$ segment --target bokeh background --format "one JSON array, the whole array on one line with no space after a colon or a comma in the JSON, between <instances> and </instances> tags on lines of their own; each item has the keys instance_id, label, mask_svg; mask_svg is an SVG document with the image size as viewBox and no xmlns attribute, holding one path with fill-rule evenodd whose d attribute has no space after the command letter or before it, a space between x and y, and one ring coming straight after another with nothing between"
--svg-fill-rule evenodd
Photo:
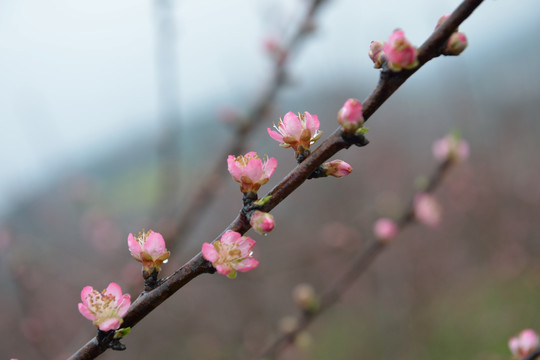
<instances>
[{"instance_id":1,"label":"bokeh background","mask_svg":"<svg viewBox=\"0 0 540 360\"><path fill-rule=\"evenodd\" d=\"M309 283L320 291L333 281L371 237L371 224L380 216L396 217L411 198L420 179L435 170L431 142L457 128L472 148L469 161L452 170L435 194L444 207L444 221L436 231L417 226L406 229L334 308L317 320L300 342L282 354L282 359L350 359L367 358L508 360L507 339L527 327L540 330L540 268L537 261L540 250L539 124L538 119L540 53L537 48L540 4L534 0L516 2L488 0L459 28L469 37L469 47L461 56L434 59L418 72L368 121L370 146L343 151L338 157L352 164L354 172L346 178L309 181L273 211L278 226L267 238L249 233L257 242L258 269L232 280L216 275L197 278L143 320L125 340L127 352L107 352L102 359L250 359L277 335L282 318L298 313L290 294L298 283ZM236 215L242 203L237 184L228 178L223 150L234 139L234 119L249 113L269 82L274 63L264 44L286 42L301 21L309 1L216 1L164 0L70 1L0 0L0 162L4 166L0 177L0 356L24 359L65 359L94 335L94 327L77 311L80 291L86 284L101 289L114 280L135 297L142 289L138 263L132 260L126 246L127 234L149 228L158 231L177 222L200 182L208 176L225 175L211 207L199 216L191 231L166 241L174 253L162 273L169 274L198 252L202 243L213 239ZM328 0L313 18L313 30L291 54L286 81L247 143L249 149L278 158L279 167L264 192L294 167L294 158L266 135L266 128L288 111L318 113L324 134L336 129L335 115L347 97L366 98L379 77L366 54L371 40L384 39L398 26L418 46L429 36L438 18L460 4L453 0L376 1ZM215 161L223 161L220 174L212 174Z\"/></svg>"}]
</instances>

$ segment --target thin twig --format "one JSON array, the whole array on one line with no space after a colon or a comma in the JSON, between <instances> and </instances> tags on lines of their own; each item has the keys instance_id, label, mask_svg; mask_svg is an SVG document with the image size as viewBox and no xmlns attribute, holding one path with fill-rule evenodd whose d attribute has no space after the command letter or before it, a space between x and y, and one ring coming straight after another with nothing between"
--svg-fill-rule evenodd
<instances>
[{"instance_id":1,"label":"thin twig","mask_svg":"<svg viewBox=\"0 0 540 360\"><path fill-rule=\"evenodd\" d=\"M328 309L333 306L359 277L366 271L376 258L386 247L387 243L377 240L372 240L365 248L358 252L357 256L352 260L347 270L327 289L323 293L319 300L320 304L318 308L310 311L303 311L298 317L296 327L292 330L282 334L266 347L256 359L273 359L289 345L293 344L298 335L302 333L311 323ZM446 160L438 166L430 178L427 187L422 192L430 193L434 191L453 162L450 160ZM415 222L413 201L411 201L409 206L404 210L398 222L398 227L400 231L409 225Z\"/></svg>"},{"instance_id":2,"label":"thin twig","mask_svg":"<svg viewBox=\"0 0 540 360\"><path fill-rule=\"evenodd\" d=\"M296 30L287 43L280 48L279 57L275 60L269 83L247 116L236 128L234 138L219 156L208 174L195 190L176 225L163 233L166 239L174 239L175 241L172 251L177 253L185 242L184 238L198 223L202 218L201 214L208 208L221 186L225 172L224 160L229 154L238 155L245 151L247 140L254 129L268 117L269 110L278 92L286 82L287 67L292 54L298 51L299 46L306 37L312 33L312 26L313 18L320 7L326 0L313 0L303 18L299 23Z\"/></svg>"},{"instance_id":3,"label":"thin twig","mask_svg":"<svg viewBox=\"0 0 540 360\"><path fill-rule=\"evenodd\" d=\"M380 81L376 88L364 102L364 117L366 121L388 98L394 92L417 70L432 58L440 55L440 49L457 26L463 22L484 0L464 0L460 5L441 26L437 28L434 32L419 49L418 53L419 65L417 69L395 73L382 72ZM134 326L160 304L182 287L199 275L213 271L212 267L199 252L187 263L152 291L143 293L134 301L124 319L123 327ZM339 151L350 147L350 143L343 139L341 129L337 129L316 149L265 196L271 196L267 203L261 207L262 211L269 212L280 203L304 182L314 170ZM97 339L95 337L70 357L71 360L80 359L92 359L107 350L98 344ZM244 213L241 210L235 220L213 241L218 241L225 230L232 230L243 234L250 229L250 224Z\"/></svg>"}]
</instances>

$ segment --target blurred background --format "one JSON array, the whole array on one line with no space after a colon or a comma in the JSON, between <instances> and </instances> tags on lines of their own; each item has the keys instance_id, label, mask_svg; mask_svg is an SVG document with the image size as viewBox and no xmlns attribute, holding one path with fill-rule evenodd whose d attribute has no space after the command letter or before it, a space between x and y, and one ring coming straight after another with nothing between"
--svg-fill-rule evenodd
<instances>
[{"instance_id":1,"label":"blurred background","mask_svg":"<svg viewBox=\"0 0 540 360\"><path fill-rule=\"evenodd\" d=\"M378 75L366 53L371 40L385 40L396 27L402 28L412 43L419 45L429 36L440 16L453 10L461 1L447 0L376 1L328 0L319 6L300 42L291 49L280 81L273 83L277 53L300 28L311 1L123 0L67 1L0 0L0 119L2 172L0 178L0 355L22 359L64 359L95 335L94 327L77 310L81 289L88 284L102 290L113 280L134 297L143 289L139 265L130 257L126 244L127 234L149 229L171 235L203 181L225 175L213 185L216 195L206 210L199 212L180 235L165 238L173 254L162 275L170 274L199 251L202 243L214 239L235 217L242 204L238 186L226 172L226 150L236 140L235 130L255 114L257 123L247 137L246 149L278 158L279 167L262 194L294 167L293 155L267 136L266 129L288 111L318 113L324 137L336 128L336 113L349 96L364 100L377 83ZM201 276L181 290L140 323L126 339L127 352L105 352L102 359L249 359L279 334L280 319L297 313L290 291L299 283L311 283L319 292L332 282L371 237L371 225L379 216L396 217L411 198L419 179L432 173L436 165L431 153L432 142L457 128L472 148L469 161L452 170L436 193L445 211L442 225L436 230L415 226L405 230L334 308L317 320L300 342L283 353L281 359L356 359L360 358L441 359L508 359L507 339L527 327L540 330L539 214L540 210L539 105L540 53L537 48L540 4L534 0L516 2L486 0L460 28L469 38L469 48L458 57L437 57L412 77L368 122L370 145L338 154L355 168L348 178L310 180L273 211L278 227L266 238L252 232L260 267L233 280L220 276ZM271 87L277 89L274 98L266 95ZM261 103L265 111L253 110Z\"/></svg>"}]
</instances>

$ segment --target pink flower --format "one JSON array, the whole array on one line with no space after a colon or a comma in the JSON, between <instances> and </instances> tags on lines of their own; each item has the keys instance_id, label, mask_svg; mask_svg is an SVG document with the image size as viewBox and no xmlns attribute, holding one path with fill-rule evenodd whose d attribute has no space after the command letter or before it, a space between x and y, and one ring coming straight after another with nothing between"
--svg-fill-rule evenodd
<instances>
[{"instance_id":1,"label":"pink flower","mask_svg":"<svg viewBox=\"0 0 540 360\"><path fill-rule=\"evenodd\" d=\"M534 351L539 345L539 338L535 331L531 329L526 329L521 332L518 336L512 337L509 341L509 347L512 353L520 358L522 358L528 355Z\"/></svg>"},{"instance_id":2,"label":"pink flower","mask_svg":"<svg viewBox=\"0 0 540 360\"><path fill-rule=\"evenodd\" d=\"M352 172L352 168L349 164L344 161L340 160L332 160L334 161L327 162L322 165L323 170L324 170L326 175L329 176L337 177L338 178L343 177L351 173Z\"/></svg>"},{"instance_id":3,"label":"pink flower","mask_svg":"<svg viewBox=\"0 0 540 360\"><path fill-rule=\"evenodd\" d=\"M383 50L388 63L387 64L389 69L395 72L399 72L402 68L411 69L418 65L417 56L417 50L406 38L403 31L397 28L392 34L384 45Z\"/></svg>"},{"instance_id":4,"label":"pink flower","mask_svg":"<svg viewBox=\"0 0 540 360\"><path fill-rule=\"evenodd\" d=\"M142 263L145 270L149 271L153 268L159 271L163 262L166 262L170 255L170 253L166 248L165 242L161 234L150 230L151 231L139 233L136 238L131 232L128 237L128 245L130 253L137 261Z\"/></svg>"},{"instance_id":5,"label":"pink flower","mask_svg":"<svg viewBox=\"0 0 540 360\"><path fill-rule=\"evenodd\" d=\"M384 51L383 53L384 42L380 41L372 41L370 44L370 49L368 55L373 62L376 69L381 68L382 65L384 61Z\"/></svg>"},{"instance_id":6,"label":"pink flower","mask_svg":"<svg viewBox=\"0 0 540 360\"><path fill-rule=\"evenodd\" d=\"M233 155L229 155L227 160L228 166L228 170L235 181L239 182L241 185L241 193L257 192L261 185L267 183L277 167L277 160L274 158L268 158L264 161L260 159L258 155L254 152L250 152L243 156L234 157Z\"/></svg>"},{"instance_id":7,"label":"pink flower","mask_svg":"<svg viewBox=\"0 0 540 360\"><path fill-rule=\"evenodd\" d=\"M273 230L274 226L274 220L273 216L269 213L264 212L256 210L252 215L251 214L250 223L253 229L259 234L263 235Z\"/></svg>"},{"instance_id":8,"label":"pink flower","mask_svg":"<svg viewBox=\"0 0 540 360\"><path fill-rule=\"evenodd\" d=\"M204 258L212 264L220 274L226 275L230 278L235 278L238 270L240 272L246 272L257 267L259 262L252 257L252 249L256 242L248 236L242 236L239 232L227 231L222 236L220 240L213 243L204 243L202 247L202 251Z\"/></svg>"},{"instance_id":9,"label":"pink flower","mask_svg":"<svg viewBox=\"0 0 540 360\"><path fill-rule=\"evenodd\" d=\"M394 238L395 238L398 233L398 228L397 224L393 221L389 219L385 218L381 218L375 222L373 230L376 238L383 242L388 242Z\"/></svg>"},{"instance_id":10,"label":"pink flower","mask_svg":"<svg viewBox=\"0 0 540 360\"><path fill-rule=\"evenodd\" d=\"M456 56L463 52L466 48L468 44L467 38L465 34L460 32L453 32L450 36L445 48L442 54L448 55L452 55Z\"/></svg>"},{"instance_id":11,"label":"pink flower","mask_svg":"<svg viewBox=\"0 0 540 360\"><path fill-rule=\"evenodd\" d=\"M435 198L431 195L427 193L420 193L415 196L414 201L414 210L416 218L420 222L425 225L434 228L440 224L442 216L442 210L439 204Z\"/></svg>"},{"instance_id":12,"label":"pink flower","mask_svg":"<svg viewBox=\"0 0 540 360\"><path fill-rule=\"evenodd\" d=\"M123 294L120 286L115 283L110 283L108 287L100 293L89 286L84 287L81 293L81 297L82 303L78 304L79 312L85 317L90 320L103 331L115 330L119 329L123 321L123 317L127 312L131 303L129 294Z\"/></svg>"},{"instance_id":13,"label":"pink flower","mask_svg":"<svg viewBox=\"0 0 540 360\"><path fill-rule=\"evenodd\" d=\"M274 123L274 127L277 131L271 130L269 127L267 130L270 137L279 142L281 147L292 147L297 154L302 154L305 150L309 150L310 146L320 138L321 134L319 131L320 124L317 115L312 115L307 111L302 114L295 115L294 113L290 112L287 113L282 120L280 120L277 126Z\"/></svg>"},{"instance_id":14,"label":"pink flower","mask_svg":"<svg viewBox=\"0 0 540 360\"><path fill-rule=\"evenodd\" d=\"M434 142L432 148L432 152L435 159L441 162L445 161L449 159L453 161L459 162L463 161L467 159L469 155L469 146L467 142L460 139L457 135L449 134L444 137Z\"/></svg>"},{"instance_id":15,"label":"pink flower","mask_svg":"<svg viewBox=\"0 0 540 360\"><path fill-rule=\"evenodd\" d=\"M346 132L354 132L363 125L364 121L362 111L362 105L360 101L352 98L347 100L343 106L339 111L337 120L342 126Z\"/></svg>"}]
</instances>

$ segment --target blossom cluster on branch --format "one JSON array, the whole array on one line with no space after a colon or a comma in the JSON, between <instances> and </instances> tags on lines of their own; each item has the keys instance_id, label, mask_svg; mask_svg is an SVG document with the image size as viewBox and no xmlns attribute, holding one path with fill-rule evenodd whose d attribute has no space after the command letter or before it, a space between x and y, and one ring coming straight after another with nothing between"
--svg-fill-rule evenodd
<instances>
[{"instance_id":1,"label":"blossom cluster on branch","mask_svg":"<svg viewBox=\"0 0 540 360\"><path fill-rule=\"evenodd\" d=\"M418 68L433 57L441 55L459 55L467 45L466 37L456 29L451 32L446 21L462 22L482 0L475 0L470 2L465 1L460 13L454 17L445 16L439 20L436 29L448 27L444 31L447 36L439 41L437 37L442 31L436 31L433 42L438 41L437 49L427 55L409 42L402 30L396 29L385 42L377 41L371 43L369 53L375 67L383 69L379 86L363 105L358 99L348 99L337 113L337 121L340 126L321 146L312 151L312 147L322 136L319 117L307 111L300 113L287 112L272 129L267 129L267 134L283 148L291 148L298 165L297 169L265 196L259 199L258 194L260 187L266 184L277 168L277 159L268 156L260 157L254 150L242 155L232 154L227 157L227 167L233 180L239 183L243 199L243 206L236 220L214 241L202 244L201 252L176 272L165 279L158 278L161 267L171 255L165 246L163 237L155 231L143 232L135 236L129 233L128 248L134 259L142 264L142 273L145 284L145 291L131 306L130 294L123 294L119 286L113 282L101 293L88 286L81 292L80 312L98 328L97 345L93 342L86 345L96 355L110 348L121 351L124 347L118 341L129 332L129 327L122 329L122 323L132 326L169 296L195 277L203 273L218 273L233 279L239 273L256 269L260 262L252 256L256 241L244 234L251 226L257 233L267 235L275 226L274 218L269 212L305 180L330 176L339 178L352 173L352 166L341 160L327 160L338 151L354 145L361 146L367 145L365 122L382 103ZM413 201L412 215L417 221L435 228L440 222L442 214L440 206L429 190L418 194ZM433 154L444 165L465 160L469 152L468 145L458 137L449 136L434 143ZM295 290L295 300L306 313L314 313L326 305L308 285ZM396 237L401 225L387 218L381 218L374 225L374 233L380 244L386 244ZM521 339L510 342L511 349L527 348L531 338ZM387 88L386 78L406 74L391 88ZM301 174L301 179L295 180L294 174ZM309 173L300 173L309 168ZM132 308L135 313L129 318Z\"/></svg>"}]
</instances>

